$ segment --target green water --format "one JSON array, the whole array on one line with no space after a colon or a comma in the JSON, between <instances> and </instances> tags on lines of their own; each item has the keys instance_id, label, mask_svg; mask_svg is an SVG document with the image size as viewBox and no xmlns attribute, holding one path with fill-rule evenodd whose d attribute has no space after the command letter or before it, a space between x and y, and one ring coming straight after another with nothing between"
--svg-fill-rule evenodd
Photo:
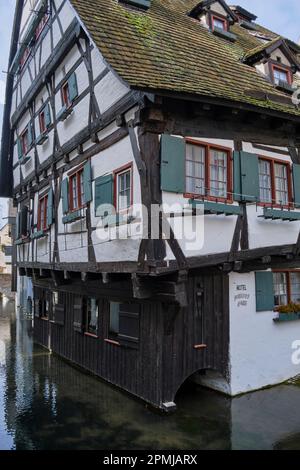
<instances>
[{"instance_id":1,"label":"green water","mask_svg":"<svg viewBox=\"0 0 300 470\"><path fill-rule=\"evenodd\" d=\"M130 450L143 449L151 450L170 449L300 449L300 388L296 385L285 385L231 399L196 386L183 389L177 398L178 411L174 415L166 417L153 413L141 403L91 376L85 374L33 344L31 320L15 317L14 302L0 304L0 449L30 450L35 449L126 449Z\"/></svg>"}]
</instances>

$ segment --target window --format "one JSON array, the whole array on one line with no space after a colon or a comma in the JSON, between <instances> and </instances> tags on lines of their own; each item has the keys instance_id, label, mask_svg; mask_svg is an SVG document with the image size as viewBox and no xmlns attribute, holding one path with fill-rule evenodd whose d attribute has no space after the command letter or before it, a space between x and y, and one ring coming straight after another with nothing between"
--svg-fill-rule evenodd
<instances>
[{"instance_id":1,"label":"window","mask_svg":"<svg viewBox=\"0 0 300 470\"><path fill-rule=\"evenodd\" d=\"M131 166L121 170L120 170L115 173L116 195L116 208L117 212L124 211L128 210L131 206L133 202L132 199L132 168Z\"/></svg>"},{"instance_id":2,"label":"window","mask_svg":"<svg viewBox=\"0 0 300 470\"><path fill-rule=\"evenodd\" d=\"M273 77L273 81L275 85L280 85L280 83L283 83L291 85L292 83L292 75L290 70L281 65L282 66L276 66L272 63L271 66Z\"/></svg>"},{"instance_id":3,"label":"window","mask_svg":"<svg viewBox=\"0 0 300 470\"><path fill-rule=\"evenodd\" d=\"M40 113L39 115L39 119L40 129L41 134L45 133L47 128L46 125L45 112L44 108Z\"/></svg>"},{"instance_id":4,"label":"window","mask_svg":"<svg viewBox=\"0 0 300 470\"><path fill-rule=\"evenodd\" d=\"M227 20L214 15L212 15L212 29L218 28L223 30L226 31L228 30L227 21Z\"/></svg>"},{"instance_id":5,"label":"window","mask_svg":"<svg viewBox=\"0 0 300 470\"><path fill-rule=\"evenodd\" d=\"M48 196L48 195L49 194L47 194L39 200L38 219L38 230L45 230L48 228L47 219Z\"/></svg>"},{"instance_id":6,"label":"window","mask_svg":"<svg viewBox=\"0 0 300 470\"><path fill-rule=\"evenodd\" d=\"M92 335L97 336L98 336L98 328L99 310L97 300L93 298L85 298L83 304L85 315L85 332Z\"/></svg>"},{"instance_id":7,"label":"window","mask_svg":"<svg viewBox=\"0 0 300 470\"><path fill-rule=\"evenodd\" d=\"M35 34L35 38L38 39L42 32L49 19L49 15L48 12L46 12L39 23L36 29Z\"/></svg>"},{"instance_id":8,"label":"window","mask_svg":"<svg viewBox=\"0 0 300 470\"><path fill-rule=\"evenodd\" d=\"M62 95L62 99L63 105L65 105L67 109L68 108L71 106L70 94L69 89L69 84L67 81L62 87L61 91Z\"/></svg>"},{"instance_id":9,"label":"window","mask_svg":"<svg viewBox=\"0 0 300 470\"><path fill-rule=\"evenodd\" d=\"M70 184L70 207L71 211L73 211L81 209L84 205L83 203L84 199L84 190L83 173L83 169L82 169L71 175L69 180Z\"/></svg>"},{"instance_id":10,"label":"window","mask_svg":"<svg viewBox=\"0 0 300 470\"><path fill-rule=\"evenodd\" d=\"M140 305L135 303L128 303L110 302L109 334L109 338L112 339L123 342L130 342L137 343L139 339L139 327L140 309Z\"/></svg>"},{"instance_id":11,"label":"window","mask_svg":"<svg viewBox=\"0 0 300 470\"><path fill-rule=\"evenodd\" d=\"M200 144L198 146L187 142L186 149L186 193L216 199L231 199L231 166L230 151L226 149L216 148L212 146Z\"/></svg>"},{"instance_id":12,"label":"window","mask_svg":"<svg viewBox=\"0 0 300 470\"><path fill-rule=\"evenodd\" d=\"M300 303L300 271L289 271L285 272L273 272L274 294L274 302L276 307L286 305L291 302L296 303Z\"/></svg>"},{"instance_id":13,"label":"window","mask_svg":"<svg viewBox=\"0 0 300 470\"><path fill-rule=\"evenodd\" d=\"M268 204L276 204L280 206L288 206L291 201L291 184L290 179L289 164L270 159L259 158L259 174L260 196L260 202Z\"/></svg>"}]
</instances>

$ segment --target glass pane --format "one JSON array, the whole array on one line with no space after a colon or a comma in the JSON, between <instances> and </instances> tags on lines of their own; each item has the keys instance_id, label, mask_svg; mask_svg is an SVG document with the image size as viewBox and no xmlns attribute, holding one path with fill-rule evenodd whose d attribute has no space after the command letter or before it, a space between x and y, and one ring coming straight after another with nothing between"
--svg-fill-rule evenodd
<instances>
[{"instance_id":1,"label":"glass pane","mask_svg":"<svg viewBox=\"0 0 300 470\"><path fill-rule=\"evenodd\" d=\"M227 153L222 151L215 150L211 150L210 153L210 195L215 197L219 197L226 198L227 196Z\"/></svg>"},{"instance_id":2,"label":"glass pane","mask_svg":"<svg viewBox=\"0 0 300 470\"><path fill-rule=\"evenodd\" d=\"M123 210L129 208L131 204L131 171L126 171L128 172L123 173L118 176L118 208L119 210Z\"/></svg>"},{"instance_id":3,"label":"glass pane","mask_svg":"<svg viewBox=\"0 0 300 470\"><path fill-rule=\"evenodd\" d=\"M275 164L275 181L276 199L276 203L284 205L288 205L288 188L287 169L286 165L280 164Z\"/></svg>"},{"instance_id":4,"label":"glass pane","mask_svg":"<svg viewBox=\"0 0 300 470\"><path fill-rule=\"evenodd\" d=\"M274 68L274 78L275 84L279 84L280 81L288 83L288 72L280 69Z\"/></svg>"},{"instance_id":5,"label":"glass pane","mask_svg":"<svg viewBox=\"0 0 300 470\"><path fill-rule=\"evenodd\" d=\"M110 333L117 334L119 333L119 308L120 304L115 302L110 302Z\"/></svg>"},{"instance_id":6,"label":"glass pane","mask_svg":"<svg viewBox=\"0 0 300 470\"><path fill-rule=\"evenodd\" d=\"M213 18L213 22L214 26L215 27L225 30L225 21L221 21L223 20L217 18Z\"/></svg>"},{"instance_id":7,"label":"glass pane","mask_svg":"<svg viewBox=\"0 0 300 470\"><path fill-rule=\"evenodd\" d=\"M194 194L205 195L205 148L201 146L188 144L186 147L186 192Z\"/></svg>"},{"instance_id":8,"label":"glass pane","mask_svg":"<svg viewBox=\"0 0 300 470\"><path fill-rule=\"evenodd\" d=\"M287 277L286 273L273 273L274 290L274 294L275 306L286 305L287 305L288 301L287 292Z\"/></svg>"},{"instance_id":9,"label":"glass pane","mask_svg":"<svg viewBox=\"0 0 300 470\"><path fill-rule=\"evenodd\" d=\"M90 333L97 334L98 328L98 309L97 300L95 299L88 299L87 309L88 321L88 330Z\"/></svg>"},{"instance_id":10,"label":"glass pane","mask_svg":"<svg viewBox=\"0 0 300 470\"><path fill-rule=\"evenodd\" d=\"M259 162L259 176L260 194L260 198L261 202L271 203L272 201L272 196L271 175L271 163L268 161L260 159Z\"/></svg>"},{"instance_id":11,"label":"glass pane","mask_svg":"<svg viewBox=\"0 0 300 470\"><path fill-rule=\"evenodd\" d=\"M295 303L300 303L300 272L291 272L290 274L291 294L291 301Z\"/></svg>"}]
</instances>

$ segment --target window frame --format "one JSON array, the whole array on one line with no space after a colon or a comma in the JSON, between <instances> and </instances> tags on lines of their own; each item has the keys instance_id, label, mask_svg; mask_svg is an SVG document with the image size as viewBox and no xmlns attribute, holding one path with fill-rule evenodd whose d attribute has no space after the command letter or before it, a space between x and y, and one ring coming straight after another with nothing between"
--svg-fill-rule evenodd
<instances>
[{"instance_id":1,"label":"window frame","mask_svg":"<svg viewBox=\"0 0 300 470\"><path fill-rule=\"evenodd\" d=\"M267 157L262 155L258 155L258 159L270 162L271 166L271 175L270 173L271 181L271 192L272 200L270 203L268 202L259 201L257 204L264 207L272 207L289 209L293 209L294 207L293 199L292 182L291 167L291 163L287 161L272 157ZM280 204L276 202L276 194L275 171L275 164L285 165L287 170L288 199L288 204L284 205ZM260 190L260 184L259 186L259 192Z\"/></svg>"},{"instance_id":2,"label":"window frame","mask_svg":"<svg viewBox=\"0 0 300 470\"><path fill-rule=\"evenodd\" d=\"M118 346L124 346L131 347L134 349L138 349L140 343L141 337L141 304L137 302L114 300L108 301L108 308L107 331L107 337L103 340L107 343L112 344ZM137 317L138 319L139 333L137 338L123 335L120 332L116 333L112 331L110 327L111 321L111 316L110 318L111 310L111 305L112 303L120 305L125 304L133 304L139 306L139 313L128 312L128 315L132 315ZM119 322L120 320L120 309L119 311Z\"/></svg>"},{"instance_id":3,"label":"window frame","mask_svg":"<svg viewBox=\"0 0 300 470\"><path fill-rule=\"evenodd\" d=\"M225 29L223 30L229 32L229 21L227 17L219 13L211 11L210 10L207 14L208 16L208 20L207 18L208 24L212 32L214 31L215 27L214 23L214 19L216 19L223 22L225 25Z\"/></svg>"},{"instance_id":4,"label":"window frame","mask_svg":"<svg viewBox=\"0 0 300 470\"><path fill-rule=\"evenodd\" d=\"M61 88L61 93L62 105L67 107L65 108L69 109L72 105L72 103L70 99L69 88L69 83L67 79L62 85Z\"/></svg>"},{"instance_id":5,"label":"window frame","mask_svg":"<svg viewBox=\"0 0 300 470\"><path fill-rule=\"evenodd\" d=\"M83 201L84 192L82 191L81 178L81 174L83 178L84 166L80 166L82 167L78 168L74 171L68 174L69 184L69 211L70 213L75 212L84 208L86 205ZM78 207L74 207L73 188L73 183L76 179ZM82 181L83 184L83 179Z\"/></svg>"},{"instance_id":6,"label":"window frame","mask_svg":"<svg viewBox=\"0 0 300 470\"><path fill-rule=\"evenodd\" d=\"M205 148L205 193L207 194L202 195L195 193L190 193L186 191L186 180L187 176L186 171L186 152L185 155L185 190L184 197L191 199L197 199L210 201L217 202L222 202L232 204L233 202L233 156L232 149L217 144L213 144L189 138L185 138L185 145L193 145L203 147ZM210 150L215 150L223 152L227 154L227 198L211 196L209 194L211 188L210 171Z\"/></svg>"},{"instance_id":7,"label":"window frame","mask_svg":"<svg viewBox=\"0 0 300 470\"><path fill-rule=\"evenodd\" d=\"M114 178L114 206L116 210L116 213L121 214L126 214L129 212L132 207L133 203L133 166L132 162L129 163L117 169L113 172ZM119 203L118 182L119 176L127 172L130 171L130 206L124 209L119 209Z\"/></svg>"},{"instance_id":8,"label":"window frame","mask_svg":"<svg viewBox=\"0 0 300 470\"><path fill-rule=\"evenodd\" d=\"M48 198L48 193L45 194L39 197L38 212L38 221L37 225L38 227L38 231L42 230L45 231L48 229L47 218ZM42 220L42 205L44 205L44 220Z\"/></svg>"},{"instance_id":9,"label":"window frame","mask_svg":"<svg viewBox=\"0 0 300 470\"><path fill-rule=\"evenodd\" d=\"M292 302L291 297L292 293L291 290L291 273L298 273L300 276L300 269L288 269L290 270L282 269L276 269L271 271L274 274L278 273L279 274L285 274L286 278L287 294L287 305ZM274 306L275 304L275 290L274 292ZM280 306L275 306L275 308L279 308ZM285 306L286 305L281 305L281 306Z\"/></svg>"},{"instance_id":10,"label":"window frame","mask_svg":"<svg viewBox=\"0 0 300 470\"><path fill-rule=\"evenodd\" d=\"M50 18L50 14L49 11L46 11L40 21L35 30L35 40L37 41L41 35Z\"/></svg>"},{"instance_id":11,"label":"window frame","mask_svg":"<svg viewBox=\"0 0 300 470\"><path fill-rule=\"evenodd\" d=\"M276 70L286 72L287 76L287 84L291 86L292 86L293 82L293 76L292 72L291 67L290 67L278 62L270 61L269 64L271 77L272 81L275 86L279 86L280 85L275 82L275 76L274 71Z\"/></svg>"},{"instance_id":12,"label":"window frame","mask_svg":"<svg viewBox=\"0 0 300 470\"><path fill-rule=\"evenodd\" d=\"M20 136L20 138L22 150L23 155L25 155L29 152L30 148L28 141L29 132L28 125L22 132Z\"/></svg>"},{"instance_id":13,"label":"window frame","mask_svg":"<svg viewBox=\"0 0 300 470\"><path fill-rule=\"evenodd\" d=\"M27 45L20 59L20 70L23 70L24 67L28 61L29 58L31 54L31 47L28 45Z\"/></svg>"},{"instance_id":14,"label":"window frame","mask_svg":"<svg viewBox=\"0 0 300 470\"><path fill-rule=\"evenodd\" d=\"M45 117L45 107L44 105L42 109L39 113L39 120L40 132L41 134L45 134L47 131L47 129Z\"/></svg>"}]
</instances>

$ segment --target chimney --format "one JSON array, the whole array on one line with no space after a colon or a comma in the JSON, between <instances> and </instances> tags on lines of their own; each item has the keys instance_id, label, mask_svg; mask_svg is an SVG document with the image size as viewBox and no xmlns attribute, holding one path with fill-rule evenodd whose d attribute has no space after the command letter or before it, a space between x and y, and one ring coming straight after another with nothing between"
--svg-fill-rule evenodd
<instances>
[{"instance_id":1,"label":"chimney","mask_svg":"<svg viewBox=\"0 0 300 470\"><path fill-rule=\"evenodd\" d=\"M149 9L151 4L151 0L119 0L119 3L126 4L124 5L133 6L142 9L147 10Z\"/></svg>"}]
</instances>

